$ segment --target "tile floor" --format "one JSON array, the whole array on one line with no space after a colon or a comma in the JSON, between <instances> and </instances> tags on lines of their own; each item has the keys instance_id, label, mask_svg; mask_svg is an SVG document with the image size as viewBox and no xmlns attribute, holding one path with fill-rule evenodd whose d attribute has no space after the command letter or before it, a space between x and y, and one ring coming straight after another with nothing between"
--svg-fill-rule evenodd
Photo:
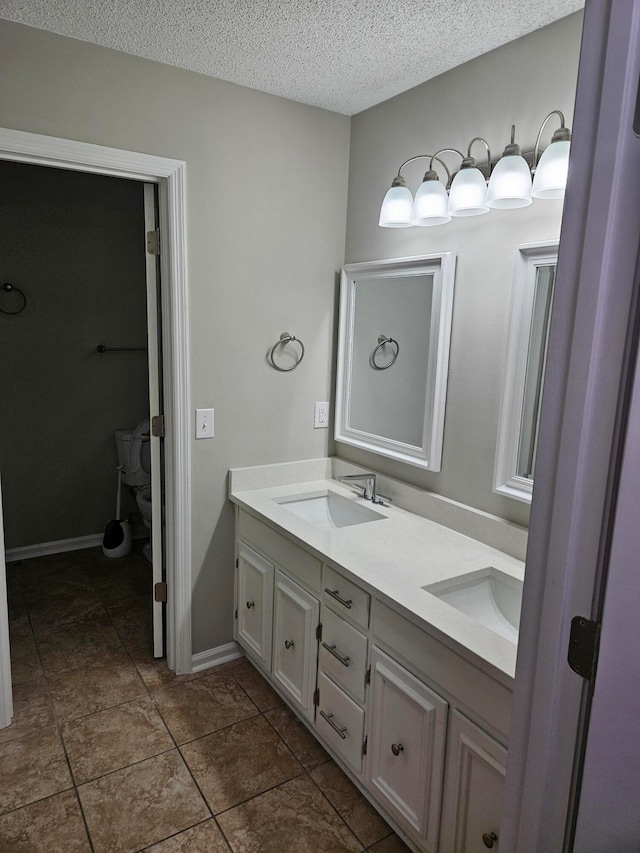
<instances>
[{"instance_id":1,"label":"tile floor","mask_svg":"<svg viewBox=\"0 0 640 853\"><path fill-rule=\"evenodd\" d=\"M407 849L254 668L244 659L194 675L177 677L151 655L150 568L139 551L122 560L106 559L99 548L29 560L7 566L15 714L13 725L0 731L0 853L115 853L148 850L158 853L337 853L366 850L375 853L398 853Z\"/></svg>"}]
</instances>

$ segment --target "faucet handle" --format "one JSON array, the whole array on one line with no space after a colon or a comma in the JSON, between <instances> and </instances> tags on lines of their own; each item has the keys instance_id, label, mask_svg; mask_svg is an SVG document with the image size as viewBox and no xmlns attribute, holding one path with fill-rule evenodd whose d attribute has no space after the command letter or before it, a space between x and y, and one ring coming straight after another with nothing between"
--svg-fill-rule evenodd
<instances>
[{"instance_id":1,"label":"faucet handle","mask_svg":"<svg viewBox=\"0 0 640 853\"><path fill-rule=\"evenodd\" d=\"M381 494L375 493L372 499L373 503L381 505L387 505L392 503L392 498Z\"/></svg>"}]
</instances>

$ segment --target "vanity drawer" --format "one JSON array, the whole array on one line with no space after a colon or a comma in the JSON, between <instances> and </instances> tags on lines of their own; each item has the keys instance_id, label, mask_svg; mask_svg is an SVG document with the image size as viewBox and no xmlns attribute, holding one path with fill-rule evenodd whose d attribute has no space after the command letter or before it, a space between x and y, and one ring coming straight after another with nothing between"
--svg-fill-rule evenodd
<instances>
[{"instance_id":1,"label":"vanity drawer","mask_svg":"<svg viewBox=\"0 0 640 853\"><path fill-rule=\"evenodd\" d=\"M333 680L343 687L359 702L364 702L367 655L367 637L327 607L324 607L322 613L322 636L319 655L319 666L322 671L330 675Z\"/></svg>"},{"instance_id":2,"label":"vanity drawer","mask_svg":"<svg viewBox=\"0 0 640 853\"><path fill-rule=\"evenodd\" d=\"M364 732L364 711L327 677L323 673L319 673L318 680L319 700L315 724L327 743L331 745L357 773L361 773Z\"/></svg>"},{"instance_id":3,"label":"vanity drawer","mask_svg":"<svg viewBox=\"0 0 640 853\"><path fill-rule=\"evenodd\" d=\"M369 614L370 598L369 594L327 565L325 565L323 579L323 604L327 605L341 615L346 617L367 629L369 624Z\"/></svg>"},{"instance_id":4,"label":"vanity drawer","mask_svg":"<svg viewBox=\"0 0 640 853\"><path fill-rule=\"evenodd\" d=\"M317 594L321 592L321 584L322 564L319 560L246 512L240 510L238 520L238 530L239 538L250 542L286 569L287 573L292 576L308 589Z\"/></svg>"}]
</instances>

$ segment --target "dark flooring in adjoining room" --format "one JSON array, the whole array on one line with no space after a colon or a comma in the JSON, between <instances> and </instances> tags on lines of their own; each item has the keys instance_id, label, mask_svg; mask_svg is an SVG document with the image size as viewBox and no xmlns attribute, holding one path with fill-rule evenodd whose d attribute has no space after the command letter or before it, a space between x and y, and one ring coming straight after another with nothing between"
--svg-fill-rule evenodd
<instances>
[{"instance_id":1,"label":"dark flooring in adjoining room","mask_svg":"<svg viewBox=\"0 0 640 853\"><path fill-rule=\"evenodd\" d=\"M127 559L109 559L97 548L21 561L7 566L15 722L0 732L0 852L5 853L115 853L151 850L157 853L333 853L347 852L398 853L407 849L250 663L243 659L194 675L174 676L162 660L153 660L151 642L151 569L138 547Z\"/></svg>"}]
</instances>

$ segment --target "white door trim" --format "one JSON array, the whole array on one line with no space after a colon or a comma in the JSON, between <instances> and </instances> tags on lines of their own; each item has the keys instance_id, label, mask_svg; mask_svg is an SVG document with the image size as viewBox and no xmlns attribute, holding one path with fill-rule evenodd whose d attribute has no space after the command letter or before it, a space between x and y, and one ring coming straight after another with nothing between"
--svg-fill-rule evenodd
<instances>
[{"instance_id":1,"label":"white door trim","mask_svg":"<svg viewBox=\"0 0 640 853\"><path fill-rule=\"evenodd\" d=\"M587 682L571 671L566 663L571 617L598 618L601 577L606 565L624 411L624 395L630 363L629 322L636 312L636 269L640 223L640 143L633 130L640 63L640 1L586 2L569 177L561 235L533 497L513 707L501 848L516 853L543 853L570 850L583 713L588 689Z\"/></svg>"},{"instance_id":2,"label":"white door trim","mask_svg":"<svg viewBox=\"0 0 640 853\"><path fill-rule=\"evenodd\" d=\"M189 344L187 288L185 163L181 161L71 140L0 128L0 159L68 169L156 183L159 187L159 211L162 251L160 256L163 321L163 382L166 441L165 458L166 565L168 590L167 623L167 658L169 667L179 673L191 673L191 499L189 367ZM0 644L0 708L7 688ZM2 550L0 571L4 576L4 550ZM11 687L9 675L8 695Z\"/></svg>"},{"instance_id":3,"label":"white door trim","mask_svg":"<svg viewBox=\"0 0 640 853\"><path fill-rule=\"evenodd\" d=\"M10 726L13 716L13 707L10 650L6 576L4 561L4 534L1 489L0 490L0 729Z\"/></svg>"}]
</instances>

